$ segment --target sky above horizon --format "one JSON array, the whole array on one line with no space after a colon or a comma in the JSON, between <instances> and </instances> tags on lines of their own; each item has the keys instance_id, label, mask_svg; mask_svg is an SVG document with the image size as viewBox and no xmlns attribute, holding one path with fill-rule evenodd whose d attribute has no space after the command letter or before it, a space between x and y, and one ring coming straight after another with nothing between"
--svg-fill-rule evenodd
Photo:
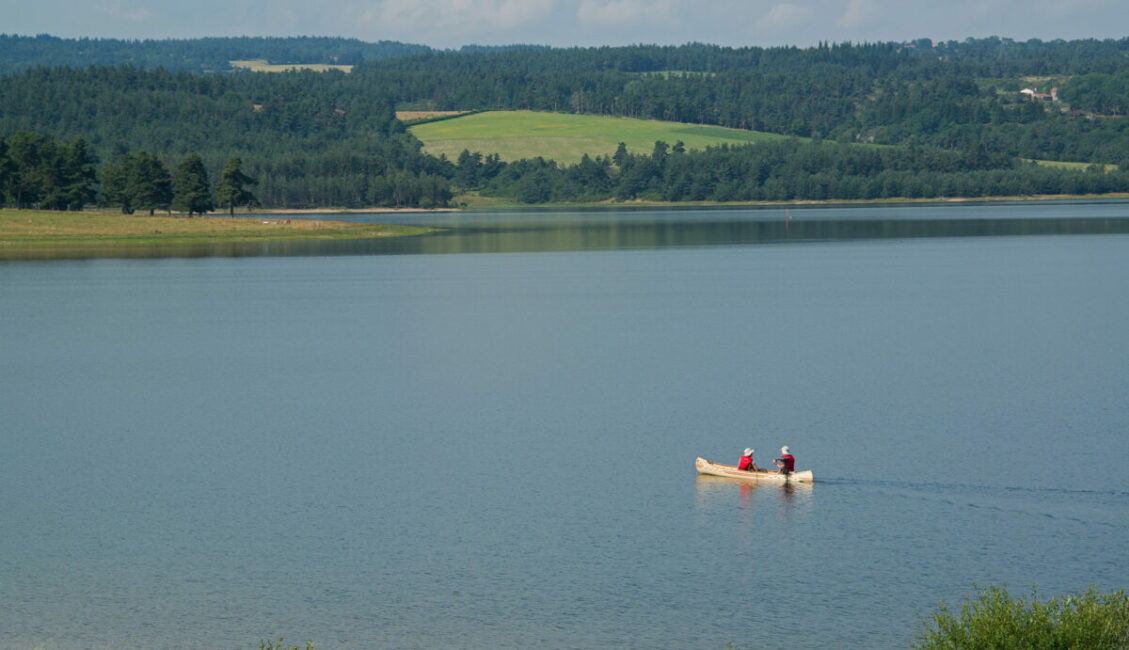
<instances>
[{"instance_id":1,"label":"sky above horizon","mask_svg":"<svg viewBox=\"0 0 1129 650\"><path fill-rule=\"evenodd\" d=\"M465 45L543 44L557 47L701 42L729 46L813 45L821 41L850 42L902 41L929 38L940 41L997 36L1020 40L1037 39L1122 38L1129 35L1129 3L1124 0L451 0L339 0L317 3L303 0L73 0L41 0L29 2L15 1L0 9L0 33L30 35L45 33L66 38L189 38L207 36L339 36L372 42L386 40L452 49Z\"/></svg>"}]
</instances>

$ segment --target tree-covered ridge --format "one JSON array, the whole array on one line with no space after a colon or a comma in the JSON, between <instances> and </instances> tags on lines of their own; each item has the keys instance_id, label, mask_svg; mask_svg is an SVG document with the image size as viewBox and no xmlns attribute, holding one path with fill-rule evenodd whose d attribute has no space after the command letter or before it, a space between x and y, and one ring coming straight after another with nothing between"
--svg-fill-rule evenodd
<instances>
[{"instance_id":1,"label":"tree-covered ridge","mask_svg":"<svg viewBox=\"0 0 1129 650\"><path fill-rule=\"evenodd\" d=\"M353 71L201 74L132 65L71 67L40 65L0 76L0 136L18 142L81 143L89 165L101 160L99 179L80 198L100 189L99 202L125 209L165 209L167 170L197 156L207 178L221 179L223 165L237 157L246 179L255 179L254 199L274 208L446 205L456 187L533 203L562 200L642 199L718 201L1012 195L1126 191L1125 174L1073 171L1016 164L1016 157L1123 164L1129 161L1129 86L1128 41L1015 42L985 39L961 43L827 44L812 48L728 48L706 45L585 48L470 48L360 63ZM457 163L421 154L421 144L395 118L394 105L453 109L524 108L717 124L811 138L777 146L722 147L698 153L658 144L651 153L587 159L572 168L541 160L504 162L488 151L460 156ZM43 168L8 152L1 167L6 203L75 207L77 199L46 191L30 201L25 180L39 178L50 188L63 164ZM222 192L229 209L247 199L234 184ZM196 192L206 210L218 204L210 189ZM897 145L887 151L856 147L859 142ZM1049 83L1058 85L1056 95L1042 97ZM1028 81L1044 92L1019 92Z\"/></svg>"},{"instance_id":2,"label":"tree-covered ridge","mask_svg":"<svg viewBox=\"0 0 1129 650\"><path fill-rule=\"evenodd\" d=\"M248 37L142 40L129 40L93 38L66 39L47 35L27 36L0 34L0 74L40 65L83 67L90 65L113 66L126 64L147 68L161 67L172 71L205 72L225 72L231 69L230 60L266 59L274 63L334 64L351 65L365 61L428 52L430 47L390 41L370 43L354 39L327 37Z\"/></svg>"},{"instance_id":3,"label":"tree-covered ridge","mask_svg":"<svg viewBox=\"0 0 1129 650\"><path fill-rule=\"evenodd\" d=\"M1129 185L1129 171L1107 173L1097 168L1079 170L1020 163L982 149L956 153L928 147L871 147L823 142L795 142L765 142L752 145L710 147L703 151L686 150L682 145L657 142L649 154L630 153L622 145L613 157L584 158L579 164L565 167L541 159L523 160L508 164L469 153L458 158L454 180L459 187L524 203L587 202L610 200L753 202L807 200L866 200L908 198L926 199L1106 193L1124 191Z\"/></svg>"},{"instance_id":4,"label":"tree-covered ridge","mask_svg":"<svg viewBox=\"0 0 1129 650\"><path fill-rule=\"evenodd\" d=\"M353 73L390 91L401 105L432 109L528 109L624 116L716 125L851 142L916 143L963 150L982 144L992 150L1019 157L1117 164L1129 158L1126 124L1097 109L1129 103L1128 91L1116 75L1129 68L1129 39L1015 43L1004 38L941 43L824 44L814 48L730 48L708 45L577 48L511 52L439 52L364 63ZM1071 103L1020 94L1021 86L1040 74L1051 85L1061 80L1060 96ZM1088 89L1101 88L1100 102Z\"/></svg>"},{"instance_id":5,"label":"tree-covered ridge","mask_svg":"<svg viewBox=\"0 0 1129 650\"><path fill-rule=\"evenodd\" d=\"M139 67L163 66L170 69L226 70L229 59L264 58L275 62L359 63L354 73L387 92L398 106L437 109L530 109L635 117L724 126L851 142L916 143L961 150L982 144L993 150L1025 158L1118 164L1129 158L1123 115L1129 103L1129 85L1123 80L1129 65L1129 40L1017 41L995 38L934 43L926 39L905 43L821 44L817 47L734 48L703 44L573 48L468 46L458 51L438 51L422 46L325 38L232 38L147 41L0 36L0 66L41 64L131 62ZM1044 93L1057 83L1061 101L1030 98L1018 92L1024 84L1041 85ZM212 57L210 64L197 65L202 56ZM70 51L72 59L54 55Z\"/></svg>"},{"instance_id":6,"label":"tree-covered ridge","mask_svg":"<svg viewBox=\"0 0 1129 650\"><path fill-rule=\"evenodd\" d=\"M97 158L110 163L130 152L147 152L170 160L197 154L214 178L232 156L240 156L247 174L259 181L255 194L263 204L293 207L388 205L442 205L446 200L445 184L433 180L443 175L442 162L420 152L420 145L395 118L390 97L382 90L344 73L297 71L272 75L242 72L225 75L195 75L127 66L78 68L42 66L0 77L0 135L27 131L60 140L83 138Z\"/></svg>"},{"instance_id":7,"label":"tree-covered ridge","mask_svg":"<svg viewBox=\"0 0 1129 650\"><path fill-rule=\"evenodd\" d=\"M724 145L700 151L687 151L682 143L656 142L650 154L629 153L623 143L612 157L583 157L577 165L564 166L539 158L506 163L496 156L464 151L455 162L435 160L436 173L415 176L403 169L391 176L349 172L365 166L363 158L325 158L338 163L334 171L358 182L340 195L356 205L444 205L452 196L452 187L529 204L617 200L739 202L1012 196L1112 193L1129 188L1129 171L1107 172L1096 166L1085 170L1020 163L982 149L956 153L927 147L874 147L796 140L737 146ZM260 202L249 189L259 181L243 173L239 157L228 159L214 192L202 159L194 153L184 157L171 175L163 160L147 152L127 153L95 172L95 162L81 138L67 144L22 131L11 138L0 137L0 204L53 209L78 209L93 201L131 213L135 210L172 210L203 214L225 205L232 215L235 207ZM326 173L291 161L282 201L268 205L299 207L293 201L308 199L307 177Z\"/></svg>"}]
</instances>

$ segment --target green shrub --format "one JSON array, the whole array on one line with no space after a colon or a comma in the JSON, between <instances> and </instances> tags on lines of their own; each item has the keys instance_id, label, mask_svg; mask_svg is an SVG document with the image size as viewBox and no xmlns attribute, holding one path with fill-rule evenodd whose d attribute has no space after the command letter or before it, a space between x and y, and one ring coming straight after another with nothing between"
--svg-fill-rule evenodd
<instances>
[{"instance_id":1,"label":"green shrub","mask_svg":"<svg viewBox=\"0 0 1129 650\"><path fill-rule=\"evenodd\" d=\"M939 611L922 621L922 629L916 633L914 647L922 649L1074 649L1129 649L1129 600L1123 588L1108 594L1098 593L1093 586L1085 594L1074 594L1040 603L1033 589L1031 602L1011 597L1005 587L990 586L979 590L975 597L967 596L958 614L951 612L942 600Z\"/></svg>"}]
</instances>

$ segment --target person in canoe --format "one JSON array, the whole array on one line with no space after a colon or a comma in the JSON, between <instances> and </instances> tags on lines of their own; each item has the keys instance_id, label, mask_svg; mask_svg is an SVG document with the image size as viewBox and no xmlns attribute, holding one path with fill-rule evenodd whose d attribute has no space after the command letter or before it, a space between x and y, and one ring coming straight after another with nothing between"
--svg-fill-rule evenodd
<instances>
[{"instance_id":1,"label":"person in canoe","mask_svg":"<svg viewBox=\"0 0 1129 650\"><path fill-rule=\"evenodd\" d=\"M795 458L791 455L789 447L786 445L781 448L781 456L774 460L780 474L791 474L794 470Z\"/></svg>"},{"instance_id":2,"label":"person in canoe","mask_svg":"<svg viewBox=\"0 0 1129 650\"><path fill-rule=\"evenodd\" d=\"M743 455L739 459L738 469L746 471L760 471L760 468L755 463L753 459L754 449L750 448L746 448Z\"/></svg>"}]
</instances>

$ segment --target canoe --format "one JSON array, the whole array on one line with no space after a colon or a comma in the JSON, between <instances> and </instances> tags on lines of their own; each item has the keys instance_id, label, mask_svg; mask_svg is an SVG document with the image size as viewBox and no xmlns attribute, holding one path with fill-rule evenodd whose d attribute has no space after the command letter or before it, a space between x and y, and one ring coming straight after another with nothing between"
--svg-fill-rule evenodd
<instances>
[{"instance_id":1,"label":"canoe","mask_svg":"<svg viewBox=\"0 0 1129 650\"><path fill-rule=\"evenodd\" d=\"M800 482L808 483L813 482L813 474L812 470L795 471L790 474L781 474L775 471L764 470L758 471L751 471L741 470L734 466L711 462L699 456L695 463L697 471L702 474L732 478L750 481L771 481L783 483Z\"/></svg>"}]
</instances>

